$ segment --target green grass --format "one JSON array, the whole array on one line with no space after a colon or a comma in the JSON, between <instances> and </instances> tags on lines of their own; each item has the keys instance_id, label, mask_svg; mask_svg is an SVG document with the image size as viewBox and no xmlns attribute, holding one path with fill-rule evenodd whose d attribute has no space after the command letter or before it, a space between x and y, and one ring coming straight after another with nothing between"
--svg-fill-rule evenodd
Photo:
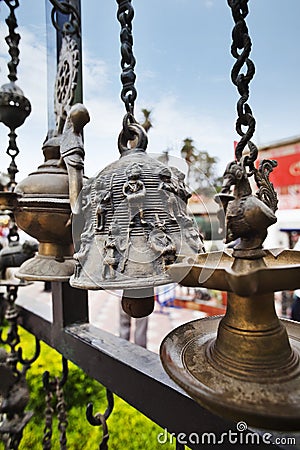
<instances>
[{"instance_id":1,"label":"green grass","mask_svg":"<svg viewBox=\"0 0 300 450\"><path fill-rule=\"evenodd\" d=\"M89 424L85 416L86 406L90 401L94 403L94 413L99 412L104 413L107 405L105 388L96 381L88 377L81 369L69 362L69 377L64 389L68 417L67 440L67 449L72 450L98 450L102 435L101 427L94 427ZM162 444L157 441L157 436L164 430L115 395L115 404L113 412L107 421L110 435L108 444L110 450L164 450L175 449L175 442ZM27 372L27 378L31 399L26 409L36 412L24 430L23 437L19 450L35 450L42 449L42 443L44 428L45 393L43 388L42 377L44 371L48 370L51 376L61 376L61 355L45 344L41 342L41 353L38 359ZM20 328L21 341L24 357L31 358L34 346L34 337ZM53 424L52 450L60 450L59 433L57 429L57 418L55 417ZM0 450L4 449L4 445L0 442Z\"/></svg>"}]
</instances>

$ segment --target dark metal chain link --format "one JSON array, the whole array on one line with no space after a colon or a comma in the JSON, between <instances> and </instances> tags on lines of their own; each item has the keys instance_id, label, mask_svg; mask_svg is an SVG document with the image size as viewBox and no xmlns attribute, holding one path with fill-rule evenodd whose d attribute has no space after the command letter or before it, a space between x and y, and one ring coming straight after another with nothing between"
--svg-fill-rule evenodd
<instances>
[{"instance_id":1,"label":"dark metal chain link","mask_svg":"<svg viewBox=\"0 0 300 450\"><path fill-rule=\"evenodd\" d=\"M46 390L45 401L46 405L45 410L45 422L44 433L42 442L42 446L43 450L51 450L52 427L54 410L52 406L53 396L53 394L50 388Z\"/></svg>"},{"instance_id":2,"label":"dark metal chain link","mask_svg":"<svg viewBox=\"0 0 300 450\"><path fill-rule=\"evenodd\" d=\"M68 424L66 409L66 404L64 398L63 389L58 379L57 380L56 388L57 404L56 409L58 417L58 427L60 434L60 449L62 450L66 450L67 448L67 442L66 431Z\"/></svg>"},{"instance_id":3,"label":"dark metal chain link","mask_svg":"<svg viewBox=\"0 0 300 450\"><path fill-rule=\"evenodd\" d=\"M20 52L19 50L20 34L15 32L15 30L18 26L15 14L15 9L19 7L19 0L4 0L6 4L10 10L10 14L5 21L8 27L9 33L5 38L9 48L8 52L12 59L7 64L9 71L8 77L11 82L15 82L18 78L17 77L17 67L19 63L19 56ZM19 150L16 143L16 138L17 136L14 130L11 129L9 135L9 145L6 152L11 158L11 162L8 171L11 181L10 185L11 190L13 189L15 184L14 182L16 173L18 172L17 166L15 160L19 153Z\"/></svg>"},{"instance_id":4,"label":"dark metal chain link","mask_svg":"<svg viewBox=\"0 0 300 450\"><path fill-rule=\"evenodd\" d=\"M250 154L247 158L247 164L252 170L257 156L257 148L250 140L254 134L256 122L252 114L252 110L247 102L249 98L249 85L255 73L255 67L253 63L249 58L252 45L245 19L248 14L248 0L228 0L228 4L232 11L232 15L235 23L232 33L231 55L237 60L234 65L231 72L231 78L233 83L237 88L240 98L237 103L237 108L238 118L236 122L236 131L241 137L235 151L237 161L240 161L244 149L247 144L250 150ZM247 131L243 132L242 127L247 127ZM245 73L240 72L244 67Z\"/></svg>"},{"instance_id":5,"label":"dark metal chain link","mask_svg":"<svg viewBox=\"0 0 300 450\"><path fill-rule=\"evenodd\" d=\"M69 3L69 0L65 1L53 0L49 0L53 7L51 14L52 23L56 30L61 31L61 30L56 17L57 11L65 15L69 15L69 21L64 23L62 33L69 36L76 35L80 38L81 31L80 33L81 27L81 20L80 15L77 9L73 5Z\"/></svg>"},{"instance_id":6,"label":"dark metal chain link","mask_svg":"<svg viewBox=\"0 0 300 450\"><path fill-rule=\"evenodd\" d=\"M134 70L136 62L132 49L133 45L132 26L132 22L134 15L134 11L130 0L117 0L118 5L117 18L121 25L120 39L121 43L121 65L122 69L121 80L123 87L121 94L121 98L125 105L127 112L133 114L134 112L134 103L137 97L137 92L134 85L136 78Z\"/></svg>"},{"instance_id":7,"label":"dark metal chain link","mask_svg":"<svg viewBox=\"0 0 300 450\"><path fill-rule=\"evenodd\" d=\"M60 433L60 450L67 450L67 440L66 431L68 424L66 409L66 403L64 398L63 387L67 380L68 374L68 361L63 356L62 361L63 369L62 378L55 377L51 382L50 379L49 371L44 372L43 377L43 383L46 394L45 399L46 403L45 412L45 423L43 441L42 440L43 450L51 450L51 445L53 421L54 412L53 403L56 399L56 411L58 419L58 429Z\"/></svg>"},{"instance_id":8,"label":"dark metal chain link","mask_svg":"<svg viewBox=\"0 0 300 450\"><path fill-rule=\"evenodd\" d=\"M86 410L86 416L89 423L93 426L101 426L102 430L102 439L99 445L99 450L108 450L109 430L108 432L107 420L110 416L113 411L114 407L114 400L113 393L108 389L106 389L106 396L108 404L104 414L99 413L99 412L93 415L93 404L89 403Z\"/></svg>"},{"instance_id":9,"label":"dark metal chain link","mask_svg":"<svg viewBox=\"0 0 300 450\"><path fill-rule=\"evenodd\" d=\"M19 50L18 46L20 41L20 34L16 33L15 30L18 26L15 14L15 9L19 7L19 0L4 0L6 4L10 10L10 14L5 21L8 27L9 31L9 35L5 39L9 47L9 55L11 56L11 60L8 64L9 72L8 78L12 81L17 81L17 67L19 63Z\"/></svg>"},{"instance_id":10,"label":"dark metal chain link","mask_svg":"<svg viewBox=\"0 0 300 450\"><path fill-rule=\"evenodd\" d=\"M7 305L5 314L5 318L8 322L9 326L6 339L2 339L2 330L0 333L0 343L4 345L8 345L10 347L10 351L7 356L6 361L7 364L18 378L21 374L17 368L17 364L19 360L18 355L18 351L15 349L20 342L20 337L18 331L18 325L17 321L18 317L18 312L16 308L15 302L17 298L18 288L17 286L7 286L7 290L6 299Z\"/></svg>"}]
</instances>

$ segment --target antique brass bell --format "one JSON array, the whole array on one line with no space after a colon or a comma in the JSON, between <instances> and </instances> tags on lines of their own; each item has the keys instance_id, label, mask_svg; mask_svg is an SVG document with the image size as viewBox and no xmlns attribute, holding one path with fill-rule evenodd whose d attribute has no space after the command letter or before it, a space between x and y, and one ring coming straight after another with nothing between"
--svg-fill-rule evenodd
<instances>
[{"instance_id":1,"label":"antique brass bell","mask_svg":"<svg viewBox=\"0 0 300 450\"><path fill-rule=\"evenodd\" d=\"M142 126L135 122L131 115L127 115L125 120L131 135L137 138L136 147L129 149L122 130L119 139L120 159L110 165L86 182L81 194L82 215L74 220L74 235L79 234L78 228L82 227L80 242L74 257L77 261L75 273L70 282L73 287L85 289L123 289L130 290L130 298L137 298L146 296L141 290L170 282L167 267L183 256L195 256L203 251L203 243L197 227L192 218L187 215L187 201L190 195L183 181L183 174L146 155L147 136Z\"/></svg>"},{"instance_id":2,"label":"antique brass bell","mask_svg":"<svg viewBox=\"0 0 300 450\"><path fill-rule=\"evenodd\" d=\"M148 140L145 130L134 118L134 104L137 94L134 84L136 77L134 70L136 60L133 54L132 20L135 15L131 3L117 0L118 7L117 17L121 26L120 38L121 48L122 85L121 97L126 109L123 125L118 141L118 146L121 156L119 160L111 164L94 177L89 179L82 189L78 215L73 219L73 233L76 252L74 256L76 267L69 283L74 287L84 289L123 289L122 308L131 316L140 317L150 314L154 306L153 286L171 282L167 268L183 256L195 256L203 251L203 243L197 227L191 217L187 213L187 201L190 195L184 183L184 175L145 154Z\"/></svg>"}]
</instances>

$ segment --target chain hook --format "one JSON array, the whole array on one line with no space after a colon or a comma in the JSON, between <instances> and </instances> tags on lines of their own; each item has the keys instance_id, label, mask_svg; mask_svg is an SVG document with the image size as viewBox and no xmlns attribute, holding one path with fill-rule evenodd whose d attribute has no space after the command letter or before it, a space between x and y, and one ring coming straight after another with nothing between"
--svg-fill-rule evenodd
<instances>
[{"instance_id":1,"label":"chain hook","mask_svg":"<svg viewBox=\"0 0 300 450\"><path fill-rule=\"evenodd\" d=\"M148 137L146 132L144 128L137 122L132 114L128 113L124 117L123 122L123 126L122 130L119 135L118 140L118 148L121 156L128 153L133 148L141 150L145 152L147 147L148 141ZM131 142L131 147L127 147L129 142Z\"/></svg>"},{"instance_id":2,"label":"chain hook","mask_svg":"<svg viewBox=\"0 0 300 450\"><path fill-rule=\"evenodd\" d=\"M93 426L101 426L103 434L101 442L99 446L99 450L107 450L108 448L109 433L108 431L107 420L111 414L113 410L114 406L114 399L113 394L110 390L106 389L106 396L108 405L104 413L105 414L97 413L93 416L93 403L88 403L86 410L86 417L89 423Z\"/></svg>"}]
</instances>

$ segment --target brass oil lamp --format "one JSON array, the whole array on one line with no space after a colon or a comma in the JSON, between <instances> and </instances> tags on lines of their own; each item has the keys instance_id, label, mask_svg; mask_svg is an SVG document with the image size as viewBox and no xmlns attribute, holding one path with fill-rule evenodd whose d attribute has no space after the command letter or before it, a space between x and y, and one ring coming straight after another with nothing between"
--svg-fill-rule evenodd
<instances>
[{"instance_id":1,"label":"brass oil lamp","mask_svg":"<svg viewBox=\"0 0 300 450\"><path fill-rule=\"evenodd\" d=\"M70 281L72 287L84 289L124 289L122 304L124 310L133 317L142 317L151 313L154 305L153 286L172 282L166 267L184 256L194 257L203 251L203 242L196 225L186 212L189 194L183 181L184 176L160 162L148 156L146 152L148 139L144 129L135 119L133 114L134 104L137 94L134 84L136 76L134 72L135 60L132 51L132 20L134 15L131 1L117 0L119 6L117 16L121 26L121 59L122 72L121 79L123 86L121 96L126 108L126 114L123 121L123 127L118 140L120 159L110 165L86 182L81 193L81 213L74 217L73 226L73 236L81 236L76 245L76 270Z\"/></svg>"},{"instance_id":2,"label":"brass oil lamp","mask_svg":"<svg viewBox=\"0 0 300 450\"><path fill-rule=\"evenodd\" d=\"M256 169L257 148L250 140L254 132L255 124L250 107L246 102L249 94L249 83L254 74L254 66L249 57L251 43L245 21L248 11L246 2L229 2L236 25L233 34L232 54L238 60L232 71L232 78L241 96L238 106L237 130L242 137L236 149L236 159L226 167L222 191L216 198L226 211L226 242L236 242L233 249L198 256L196 263L188 260L170 266L169 271L174 280L186 286L196 287L201 286L228 292L227 310L224 317L209 317L184 324L170 333L162 343L160 352L163 365L170 377L181 386L201 405L215 413L237 421L245 421L249 426L266 429L299 431L300 427L300 406L299 323L287 320L279 320L274 307L274 291L299 289L300 283L300 251L278 249L263 250L263 242L267 234L267 228L276 221L277 197L268 175L277 165L275 161L263 160ZM259 191L253 196L248 179L253 175ZM240 77L238 72L245 62L247 69L246 74ZM250 155L244 155L243 150L247 143L250 151ZM241 125L248 125L248 131L242 134Z\"/></svg>"},{"instance_id":3,"label":"brass oil lamp","mask_svg":"<svg viewBox=\"0 0 300 450\"><path fill-rule=\"evenodd\" d=\"M75 104L70 110L64 134L47 139L43 146L45 161L38 169L18 184L15 189L15 193L19 196L15 210L16 221L19 227L39 241L39 250L36 256L22 265L17 275L20 278L28 280L63 281L67 281L74 271L74 262L73 255L74 251L71 224L71 215L77 198L73 186L73 174L69 179L67 167L61 155L61 149L64 145L66 153L79 152L82 147L82 141L81 130L89 118L87 111L83 105ZM70 141L69 122L73 125L76 131L72 130L78 141L74 150L72 139ZM78 177L82 179L82 165L80 169L73 169L79 172Z\"/></svg>"},{"instance_id":4,"label":"brass oil lamp","mask_svg":"<svg viewBox=\"0 0 300 450\"><path fill-rule=\"evenodd\" d=\"M27 233L37 239L39 243L39 249L37 255L31 260L26 261L21 267L17 275L20 279L31 280L58 281L68 281L74 270L74 261L73 256L74 250L71 224L77 198L83 183L83 160L84 156L82 132L85 125L89 120L89 115L85 107L81 104L72 105L74 98L77 82L79 63L79 50L73 34L79 34L79 16L76 8L67 5L64 10L64 15L69 6L70 12L70 26L64 25L62 43L57 70L54 98L56 121L56 129L49 132L42 148L44 156L44 161L42 165L16 186L15 191L17 198L15 205L15 215L18 226ZM51 18L57 28L54 18L54 12Z\"/></svg>"}]
</instances>

